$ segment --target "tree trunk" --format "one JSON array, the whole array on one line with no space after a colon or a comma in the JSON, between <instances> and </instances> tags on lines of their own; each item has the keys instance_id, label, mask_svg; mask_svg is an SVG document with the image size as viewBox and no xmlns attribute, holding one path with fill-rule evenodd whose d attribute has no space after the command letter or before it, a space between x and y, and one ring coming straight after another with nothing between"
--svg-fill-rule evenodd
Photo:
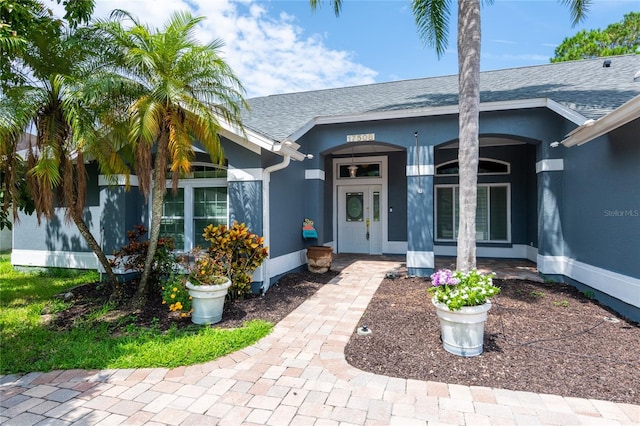
<instances>
[{"instance_id":1,"label":"tree trunk","mask_svg":"<svg viewBox=\"0 0 640 426\"><path fill-rule=\"evenodd\" d=\"M96 240L86 224L82 218L75 214L71 214L72 218L80 233L83 236L89 247L97 257L105 272L108 278L108 282L111 288L112 296L120 294L120 285L110 263L99 244Z\"/></svg>"},{"instance_id":2,"label":"tree trunk","mask_svg":"<svg viewBox=\"0 0 640 426\"><path fill-rule=\"evenodd\" d=\"M155 160L153 186L151 191L152 197L151 219L149 241L144 267L137 290L131 302L131 307L135 309L143 307L146 302L149 285L149 280L153 266L154 258L157 248L161 225L162 209L165 191L166 167L166 162L160 159L167 155L167 135L161 135L158 140L158 148Z\"/></svg>"},{"instance_id":3,"label":"tree trunk","mask_svg":"<svg viewBox=\"0 0 640 426\"><path fill-rule=\"evenodd\" d=\"M480 18L480 0L459 0L458 5L458 50L459 72L459 175L459 223L457 243L457 269L466 272L476 267L476 216L477 194L477 172L479 157L479 148L480 58L481 37Z\"/></svg>"}]
</instances>

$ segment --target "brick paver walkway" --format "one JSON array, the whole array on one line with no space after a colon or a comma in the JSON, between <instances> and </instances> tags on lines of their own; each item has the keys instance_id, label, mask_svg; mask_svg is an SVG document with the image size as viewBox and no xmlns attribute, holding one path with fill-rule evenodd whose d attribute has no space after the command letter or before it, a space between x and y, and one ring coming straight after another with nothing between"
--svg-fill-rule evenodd
<instances>
[{"instance_id":1,"label":"brick paver walkway","mask_svg":"<svg viewBox=\"0 0 640 426\"><path fill-rule=\"evenodd\" d=\"M145 369L89 371L73 370L0 377L0 425L117 425L121 424L176 425L237 425L241 424L294 425L421 425L452 424L487 425L561 425L640 424L640 406L532 393L393 378L360 371L346 364L344 347L386 272L398 267L399 263L381 261L358 261L345 268L333 282L325 286L276 326L273 333L250 347L210 363L173 369Z\"/></svg>"}]
</instances>

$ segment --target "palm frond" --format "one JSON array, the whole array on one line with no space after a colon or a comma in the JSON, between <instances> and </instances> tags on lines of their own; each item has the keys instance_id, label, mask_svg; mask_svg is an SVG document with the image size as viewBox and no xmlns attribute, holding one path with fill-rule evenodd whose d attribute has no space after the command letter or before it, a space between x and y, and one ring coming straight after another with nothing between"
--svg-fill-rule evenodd
<instances>
[{"instance_id":1,"label":"palm frond","mask_svg":"<svg viewBox=\"0 0 640 426\"><path fill-rule=\"evenodd\" d=\"M412 10L419 35L424 43L434 48L439 58L445 53L448 43L449 22L451 11L451 0L412 0Z\"/></svg>"},{"instance_id":2,"label":"palm frond","mask_svg":"<svg viewBox=\"0 0 640 426\"><path fill-rule=\"evenodd\" d=\"M572 20L573 27L583 21L586 17L589 11L592 1L590 0L561 0L561 4L569 7L570 13Z\"/></svg>"},{"instance_id":3,"label":"palm frond","mask_svg":"<svg viewBox=\"0 0 640 426\"><path fill-rule=\"evenodd\" d=\"M334 12L336 16L339 16L341 11L342 4L342 0L330 0L331 4L332 2ZM310 0L310 5L312 10L314 11L320 7L323 1L324 0Z\"/></svg>"}]
</instances>

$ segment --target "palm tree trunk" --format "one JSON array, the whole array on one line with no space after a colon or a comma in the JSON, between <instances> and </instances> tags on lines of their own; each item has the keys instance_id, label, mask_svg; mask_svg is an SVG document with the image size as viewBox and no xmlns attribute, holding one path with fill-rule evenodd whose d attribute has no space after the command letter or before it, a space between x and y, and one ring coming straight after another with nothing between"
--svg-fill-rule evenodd
<instances>
[{"instance_id":1,"label":"palm tree trunk","mask_svg":"<svg viewBox=\"0 0 640 426\"><path fill-rule=\"evenodd\" d=\"M459 0L458 5L458 50L460 94L459 99L459 202L460 210L457 246L457 269L466 272L476 267L476 216L477 194L477 172L479 157L479 151L480 55L481 38L480 19L480 0Z\"/></svg>"},{"instance_id":2,"label":"palm tree trunk","mask_svg":"<svg viewBox=\"0 0 640 426\"><path fill-rule=\"evenodd\" d=\"M165 191L165 187L164 182L166 178L166 161L161 161L161 156L166 156L168 143L166 135L160 135L158 142L158 148L155 161L153 185L151 193L152 197L151 220L149 242L144 267L137 290L131 302L131 307L135 309L143 307L146 302L149 285L149 280L154 262L154 258L157 248L161 225L162 209Z\"/></svg>"},{"instance_id":3,"label":"palm tree trunk","mask_svg":"<svg viewBox=\"0 0 640 426\"><path fill-rule=\"evenodd\" d=\"M120 285L110 263L99 244L96 240L83 219L76 214L71 214L72 218L80 233L84 238L87 244L97 257L107 276L109 284L111 288L112 297L118 295L120 291Z\"/></svg>"}]
</instances>

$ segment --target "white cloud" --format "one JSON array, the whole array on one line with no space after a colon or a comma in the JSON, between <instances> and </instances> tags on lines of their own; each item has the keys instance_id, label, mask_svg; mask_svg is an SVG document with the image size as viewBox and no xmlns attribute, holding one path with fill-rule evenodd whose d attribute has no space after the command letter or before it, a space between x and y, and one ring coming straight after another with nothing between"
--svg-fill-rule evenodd
<instances>
[{"instance_id":1,"label":"white cloud","mask_svg":"<svg viewBox=\"0 0 640 426\"><path fill-rule=\"evenodd\" d=\"M168 2L151 0L98 0L96 4L95 17L106 18L114 8L127 10L143 22L155 27L161 27L173 11L189 9L196 16L206 16L197 31L197 37L205 43L217 38L224 40L223 55L228 64L232 67L247 91L247 97L373 83L377 72L354 61L352 53L328 48L319 34L304 36L304 29L296 24L296 18L284 12L269 9L275 5L251 0L189 0Z\"/></svg>"}]
</instances>

